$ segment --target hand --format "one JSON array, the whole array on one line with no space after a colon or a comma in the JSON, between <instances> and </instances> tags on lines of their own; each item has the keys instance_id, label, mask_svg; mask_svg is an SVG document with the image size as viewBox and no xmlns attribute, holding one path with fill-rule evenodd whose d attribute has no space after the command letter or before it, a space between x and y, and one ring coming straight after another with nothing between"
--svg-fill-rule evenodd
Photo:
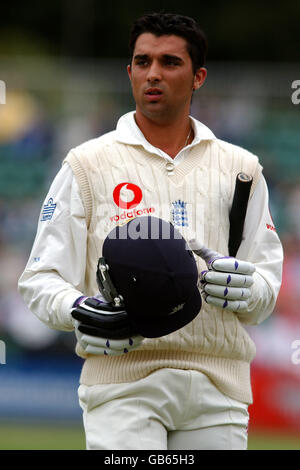
<instances>
[{"instance_id":1,"label":"hand","mask_svg":"<svg viewBox=\"0 0 300 470\"><path fill-rule=\"evenodd\" d=\"M111 305L96 298L83 297L77 300L72 309L71 314L74 319L75 333L78 341L87 353L101 355L120 355L136 349L141 343L144 338L135 332L130 323L126 311L122 308Z\"/></svg>"},{"instance_id":2,"label":"hand","mask_svg":"<svg viewBox=\"0 0 300 470\"><path fill-rule=\"evenodd\" d=\"M138 348L142 342L144 338L139 335L134 335L131 337L117 340L93 336L82 333L79 329L80 322L75 321L75 332L77 340L85 352L89 354L98 355L104 355L117 356L125 354Z\"/></svg>"},{"instance_id":3,"label":"hand","mask_svg":"<svg viewBox=\"0 0 300 470\"><path fill-rule=\"evenodd\" d=\"M192 250L198 255L202 257L206 262L208 269L202 272L200 278L202 289L202 293L204 298L207 303L218 307L236 312L242 312L248 309L249 300L251 299L251 287L254 281L253 274L255 271L255 267L252 263L231 257L225 257L202 246L203 247Z\"/></svg>"}]
</instances>

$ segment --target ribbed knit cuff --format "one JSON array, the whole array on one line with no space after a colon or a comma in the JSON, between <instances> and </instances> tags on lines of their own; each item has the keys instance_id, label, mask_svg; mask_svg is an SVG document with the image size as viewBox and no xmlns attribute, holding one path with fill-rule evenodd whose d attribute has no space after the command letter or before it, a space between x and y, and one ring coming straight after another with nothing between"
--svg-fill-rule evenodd
<instances>
[{"instance_id":1,"label":"ribbed knit cuff","mask_svg":"<svg viewBox=\"0 0 300 470\"><path fill-rule=\"evenodd\" d=\"M72 292L65 294L61 300L58 306L59 315L60 321L65 330L73 330L74 328L74 323L73 318L71 314L71 309L72 309L75 302L80 298L79 294L81 293L77 291Z\"/></svg>"}]
</instances>

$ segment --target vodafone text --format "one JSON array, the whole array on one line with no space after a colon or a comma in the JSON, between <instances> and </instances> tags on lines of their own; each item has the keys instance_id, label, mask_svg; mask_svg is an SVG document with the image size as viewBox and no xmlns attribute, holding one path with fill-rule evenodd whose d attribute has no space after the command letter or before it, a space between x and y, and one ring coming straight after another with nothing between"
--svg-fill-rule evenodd
<instances>
[{"instance_id":1,"label":"vodafone text","mask_svg":"<svg viewBox=\"0 0 300 470\"><path fill-rule=\"evenodd\" d=\"M137 209L132 210L127 212L125 211L120 214L117 214L111 217L110 218L111 222L115 221L116 222L130 220L130 219L138 217L138 216L151 214L155 212L155 209L152 207L148 208L135 210Z\"/></svg>"},{"instance_id":2,"label":"vodafone text","mask_svg":"<svg viewBox=\"0 0 300 470\"><path fill-rule=\"evenodd\" d=\"M268 230L272 230L272 231L276 232L276 228L272 225L267 223L266 226Z\"/></svg>"}]
</instances>

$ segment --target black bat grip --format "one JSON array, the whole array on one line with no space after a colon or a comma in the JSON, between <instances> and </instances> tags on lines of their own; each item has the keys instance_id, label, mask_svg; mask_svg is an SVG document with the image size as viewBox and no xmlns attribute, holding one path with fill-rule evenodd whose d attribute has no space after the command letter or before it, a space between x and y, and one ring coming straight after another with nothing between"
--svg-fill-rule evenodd
<instances>
[{"instance_id":1,"label":"black bat grip","mask_svg":"<svg viewBox=\"0 0 300 470\"><path fill-rule=\"evenodd\" d=\"M242 240L243 234L244 222L246 214L249 196L252 183L252 177L247 175L244 173L238 173L236 180L235 190L231 209L229 215L230 228L229 233L229 240L228 247L230 256L236 256L239 247Z\"/></svg>"}]
</instances>

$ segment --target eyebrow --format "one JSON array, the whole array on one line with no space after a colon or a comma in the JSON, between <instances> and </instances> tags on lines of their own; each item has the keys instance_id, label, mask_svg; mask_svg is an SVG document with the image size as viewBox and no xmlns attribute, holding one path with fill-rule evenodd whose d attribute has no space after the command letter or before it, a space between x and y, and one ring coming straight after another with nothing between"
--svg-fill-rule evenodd
<instances>
[{"instance_id":1,"label":"eyebrow","mask_svg":"<svg viewBox=\"0 0 300 470\"><path fill-rule=\"evenodd\" d=\"M135 55L133 59L136 60L146 59L150 57L146 54L138 54L136 55Z\"/></svg>"},{"instance_id":2,"label":"eyebrow","mask_svg":"<svg viewBox=\"0 0 300 470\"><path fill-rule=\"evenodd\" d=\"M163 54L163 56L162 56L164 60L170 60L170 59L174 60L178 62L183 62L183 60L179 57L175 55L169 54ZM136 61L138 60L142 60L149 59L150 56L147 54L136 54L133 59Z\"/></svg>"}]
</instances>

